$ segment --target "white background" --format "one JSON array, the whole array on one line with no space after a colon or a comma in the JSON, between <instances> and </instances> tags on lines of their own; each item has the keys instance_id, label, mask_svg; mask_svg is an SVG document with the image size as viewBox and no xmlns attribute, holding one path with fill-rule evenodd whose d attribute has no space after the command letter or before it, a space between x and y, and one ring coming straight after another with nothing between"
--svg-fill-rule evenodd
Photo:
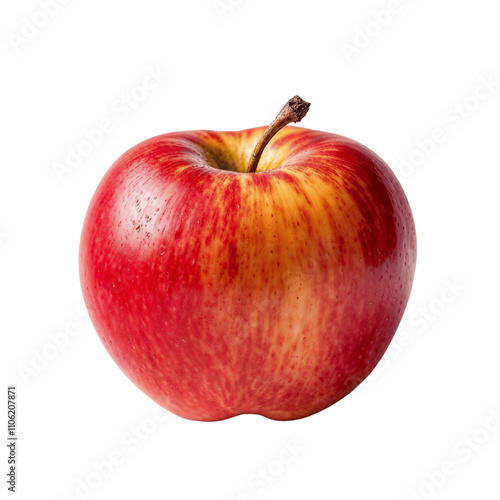
<instances>
[{"instance_id":1,"label":"white background","mask_svg":"<svg viewBox=\"0 0 500 500\"><path fill-rule=\"evenodd\" d=\"M18 498L26 499L126 498L234 500L238 498L285 499L500 499L500 427L492 418L500 412L498 214L500 105L499 8L493 0L458 1L402 0L388 23L373 14L388 8L389 1L371 0L356 1L222 0L217 11L211 0L181 1L72 0L60 6L44 26L29 29L23 17L44 25L40 4L33 0L2 2L0 27L2 36L0 230L2 394L10 383L18 386ZM413 209L418 235L418 267L410 303L390 351L372 377L342 401L317 415L298 421L276 422L257 416L243 416L217 423L198 423L171 416L160 424L152 420L157 406L130 383L108 356L82 310L77 263L80 230L88 203L101 177L116 158L138 142L160 133L190 129L236 130L267 124L288 98L296 94L313 103L303 126L350 136L375 150L397 172ZM84 135L108 117L115 128L74 169L57 176L53 164L65 162L68 147L77 147ZM155 88L144 93L135 89L151 67L170 74ZM122 458L106 478L97 475L94 467L111 456ZM117 101L132 91L142 99L130 113ZM286 442L298 450L290 464L279 463ZM441 144L429 145L435 129L441 129ZM1 470L6 472L7 448L2 445ZM427 145L427 155L416 152L418 139ZM482 79L495 82L489 92L479 86ZM137 427L144 441L131 439ZM63 345L55 348L53 339L57 333ZM270 480L255 481L256 475L265 473ZM402 158L411 159L413 166L402 167ZM449 475L436 473L444 464ZM90 491L80 485L90 480Z\"/></svg>"}]
</instances>

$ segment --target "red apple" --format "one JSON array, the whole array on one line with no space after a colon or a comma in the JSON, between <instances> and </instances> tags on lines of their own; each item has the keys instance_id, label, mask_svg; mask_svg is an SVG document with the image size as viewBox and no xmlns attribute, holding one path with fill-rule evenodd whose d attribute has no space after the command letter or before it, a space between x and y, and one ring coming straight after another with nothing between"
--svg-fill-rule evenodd
<instances>
[{"instance_id":1,"label":"red apple","mask_svg":"<svg viewBox=\"0 0 500 500\"><path fill-rule=\"evenodd\" d=\"M188 419L214 421L245 413L257 413L276 420L300 419L326 408L348 394L371 372L388 346L401 319L410 294L416 262L416 238L412 213L401 186L385 162L365 146L339 135L295 127L281 129L287 122L299 121L306 102L291 99L266 132L264 127L235 132L192 131L165 134L142 142L121 156L104 176L90 204L83 229L80 252L81 284L91 319L105 347L123 372L145 393L168 410Z\"/></svg>"}]
</instances>

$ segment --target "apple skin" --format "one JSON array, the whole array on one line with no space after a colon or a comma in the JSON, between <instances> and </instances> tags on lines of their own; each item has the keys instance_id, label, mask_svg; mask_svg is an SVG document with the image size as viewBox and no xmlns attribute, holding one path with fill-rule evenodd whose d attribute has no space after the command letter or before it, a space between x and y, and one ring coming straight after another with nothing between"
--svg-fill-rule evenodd
<instances>
[{"instance_id":1,"label":"apple skin","mask_svg":"<svg viewBox=\"0 0 500 500\"><path fill-rule=\"evenodd\" d=\"M180 416L193 420L216 421L248 412L279 420L299 419L325 409L348 394L373 370L388 346L400 322L410 294L416 263L416 232L410 207L398 180L383 160L365 146L342 136L296 127L283 128L267 145L256 173L244 173L249 157L265 127L235 132L192 131L166 134L144 141L121 156L106 174L94 194L83 227L80 250L80 272L83 295L93 323L107 351L122 370L140 389L163 407Z\"/></svg>"}]
</instances>

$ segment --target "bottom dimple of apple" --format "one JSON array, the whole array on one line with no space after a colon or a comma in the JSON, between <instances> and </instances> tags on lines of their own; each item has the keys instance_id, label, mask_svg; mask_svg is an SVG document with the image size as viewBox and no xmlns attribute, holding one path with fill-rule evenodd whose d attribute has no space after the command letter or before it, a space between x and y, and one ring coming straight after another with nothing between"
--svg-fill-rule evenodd
<instances>
[{"instance_id":1,"label":"bottom dimple of apple","mask_svg":"<svg viewBox=\"0 0 500 500\"><path fill-rule=\"evenodd\" d=\"M256 173L246 173L246 164L265 128L233 132L194 131L165 134L139 144L120 157L103 178L91 202L84 225L80 249L80 273L84 297L97 332L110 355L129 378L158 404L187 419L214 421L249 412L280 420L303 418L328 407L352 391L374 368L392 339L408 301L416 264L416 235L411 211L403 190L391 170L375 153L353 140L333 134L291 126L277 133L263 152Z\"/></svg>"}]
</instances>

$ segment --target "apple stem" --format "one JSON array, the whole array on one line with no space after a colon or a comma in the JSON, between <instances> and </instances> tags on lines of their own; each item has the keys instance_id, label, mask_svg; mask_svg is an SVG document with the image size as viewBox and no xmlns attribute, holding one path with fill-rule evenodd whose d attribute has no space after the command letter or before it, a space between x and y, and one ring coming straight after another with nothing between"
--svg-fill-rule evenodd
<instances>
[{"instance_id":1,"label":"apple stem","mask_svg":"<svg viewBox=\"0 0 500 500\"><path fill-rule=\"evenodd\" d=\"M275 134L291 122L300 122L305 116L309 110L310 104L302 99L298 96L295 96L288 101L276 117L267 128L259 141L256 145L250 158L246 172L248 173L252 173L256 172L259 161L266 146Z\"/></svg>"}]
</instances>

